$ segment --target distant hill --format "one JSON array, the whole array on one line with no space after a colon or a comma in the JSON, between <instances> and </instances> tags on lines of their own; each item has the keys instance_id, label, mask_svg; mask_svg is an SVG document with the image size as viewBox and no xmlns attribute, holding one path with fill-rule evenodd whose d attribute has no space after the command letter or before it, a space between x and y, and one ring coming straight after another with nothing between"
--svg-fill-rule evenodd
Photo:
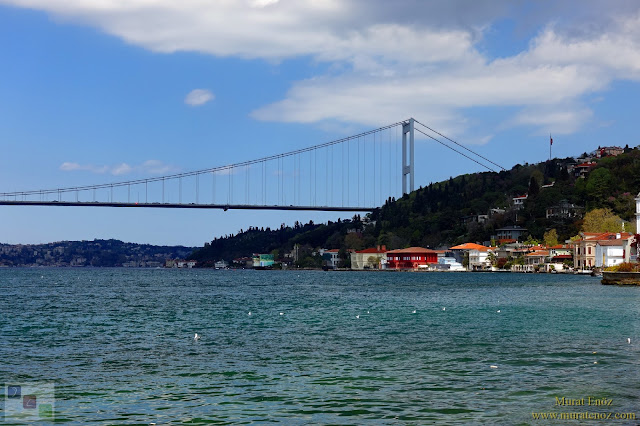
<instances>
[{"instance_id":1,"label":"distant hill","mask_svg":"<svg viewBox=\"0 0 640 426\"><path fill-rule=\"evenodd\" d=\"M295 246L302 247L307 261L314 248L341 249L358 249L385 244L389 249L416 246L431 247L450 246L468 241L481 243L489 241L500 227L516 225L526 228L530 237L541 240L546 231L555 229L561 241L576 235L583 224L579 218L546 218L546 209L565 201L583 208L587 212L596 208L607 207L623 219L634 223L635 207L634 197L640 190L640 150L626 147L623 154L613 157L596 158L598 151L575 158L554 159L536 164L516 165L507 171L466 174L440 182L432 183L398 199L390 199L381 207L362 219L358 216L346 221L288 226L283 224L279 229L260 229L252 227L235 235L215 239L192 254L191 258L206 266L219 259L229 260L257 253L274 253L277 258L284 258ZM590 161L594 163L584 178L576 176L575 166ZM521 209L514 208L513 197L528 195Z\"/></svg>"},{"instance_id":2,"label":"distant hill","mask_svg":"<svg viewBox=\"0 0 640 426\"><path fill-rule=\"evenodd\" d=\"M0 244L0 266L83 266L106 267L124 266L139 267L152 267L163 266L166 259L185 258L193 252L193 248L178 246L156 246L144 244L127 243L116 240L94 240L92 241L67 241L34 245L16 245Z\"/></svg>"}]
</instances>

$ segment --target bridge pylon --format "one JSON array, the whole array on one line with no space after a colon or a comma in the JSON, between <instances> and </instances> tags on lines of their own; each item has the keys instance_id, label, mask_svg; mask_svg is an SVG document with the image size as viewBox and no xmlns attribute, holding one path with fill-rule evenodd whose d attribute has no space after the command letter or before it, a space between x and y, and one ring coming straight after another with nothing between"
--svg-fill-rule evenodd
<instances>
[{"instance_id":1,"label":"bridge pylon","mask_svg":"<svg viewBox=\"0 0 640 426\"><path fill-rule=\"evenodd\" d=\"M403 195L408 193L407 188L407 180L409 180L409 192L414 192L414 124L415 120L411 118L407 121L402 123L402 187ZM409 147L407 147L407 142L409 143Z\"/></svg>"}]
</instances>

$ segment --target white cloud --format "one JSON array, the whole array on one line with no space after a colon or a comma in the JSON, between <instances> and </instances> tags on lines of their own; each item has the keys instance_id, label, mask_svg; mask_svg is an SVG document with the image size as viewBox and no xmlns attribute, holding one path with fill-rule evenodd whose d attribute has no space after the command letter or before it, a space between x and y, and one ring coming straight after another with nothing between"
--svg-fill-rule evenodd
<instances>
[{"instance_id":1,"label":"white cloud","mask_svg":"<svg viewBox=\"0 0 640 426\"><path fill-rule=\"evenodd\" d=\"M105 173L109 170L107 166L81 165L74 162L65 162L60 166L60 170L67 171L89 171L94 173L98 173L100 174Z\"/></svg>"},{"instance_id":2,"label":"white cloud","mask_svg":"<svg viewBox=\"0 0 640 426\"><path fill-rule=\"evenodd\" d=\"M261 8L262 8L275 4L279 2L279 0L254 0L250 3L252 7Z\"/></svg>"},{"instance_id":3,"label":"white cloud","mask_svg":"<svg viewBox=\"0 0 640 426\"><path fill-rule=\"evenodd\" d=\"M554 134L569 134L573 133L582 127L588 120L592 119L593 111L587 108L576 106L564 106L566 107L540 108L526 108L518 114L509 122L504 125L510 127L520 125L531 126L538 129L538 133L543 134L553 133Z\"/></svg>"},{"instance_id":4,"label":"white cloud","mask_svg":"<svg viewBox=\"0 0 640 426\"><path fill-rule=\"evenodd\" d=\"M184 100L185 104L192 106L200 106L205 104L215 98L214 94L210 91L205 89L195 89L188 93Z\"/></svg>"},{"instance_id":5,"label":"white cloud","mask_svg":"<svg viewBox=\"0 0 640 426\"><path fill-rule=\"evenodd\" d=\"M134 173L145 175L159 175L177 172L178 168L164 163L158 160L147 160L141 164L132 166L126 163L122 163L110 166L105 165L99 166L89 164L83 165L73 162L65 162L60 166L60 170L65 171L87 171L98 174L110 174L116 176L121 176Z\"/></svg>"},{"instance_id":6,"label":"white cloud","mask_svg":"<svg viewBox=\"0 0 640 426\"><path fill-rule=\"evenodd\" d=\"M561 0L537 4L506 0L428 2L373 0L242 0L177 2L169 0L0 0L0 3L46 11L57 18L94 26L125 41L157 52L196 51L208 54L280 61L302 56L333 65L327 74L296 82L282 98L253 112L252 116L260 120L311 123L337 122L376 125L415 116L445 131L460 133L472 126L465 118L467 108L507 106L520 110L501 125L556 126L569 132L578 130L591 114L582 99L587 95L605 91L615 79L640 79L640 4L635 1L604 2L584 0L577 11L573 1ZM493 21L510 18L526 31L538 32L527 49L515 55L494 59L478 47ZM201 105L213 99L213 93L197 88L184 99L191 106Z\"/></svg>"}]
</instances>

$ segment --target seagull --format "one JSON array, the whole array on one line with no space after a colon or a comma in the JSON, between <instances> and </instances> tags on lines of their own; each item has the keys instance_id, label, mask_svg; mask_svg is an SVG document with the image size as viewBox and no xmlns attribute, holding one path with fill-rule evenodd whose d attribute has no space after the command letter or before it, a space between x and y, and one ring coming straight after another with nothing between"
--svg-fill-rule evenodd
<instances>
[{"instance_id":1,"label":"seagull","mask_svg":"<svg viewBox=\"0 0 640 426\"><path fill-rule=\"evenodd\" d=\"M249 316L253 315L252 314L249 310L248 315Z\"/></svg>"},{"instance_id":2,"label":"seagull","mask_svg":"<svg viewBox=\"0 0 640 426\"><path fill-rule=\"evenodd\" d=\"M197 334L199 333L195 333L194 338L195 342L196 341L200 340L201 336L199 335Z\"/></svg>"},{"instance_id":3,"label":"seagull","mask_svg":"<svg viewBox=\"0 0 640 426\"><path fill-rule=\"evenodd\" d=\"M359 319L360 317L360 315L356 315L356 319Z\"/></svg>"},{"instance_id":4,"label":"seagull","mask_svg":"<svg viewBox=\"0 0 640 426\"><path fill-rule=\"evenodd\" d=\"M445 311L447 309L444 307L443 306L442 311Z\"/></svg>"},{"instance_id":5,"label":"seagull","mask_svg":"<svg viewBox=\"0 0 640 426\"><path fill-rule=\"evenodd\" d=\"M497 313L501 313L501 310L497 310Z\"/></svg>"},{"instance_id":6,"label":"seagull","mask_svg":"<svg viewBox=\"0 0 640 426\"><path fill-rule=\"evenodd\" d=\"M628 338L627 339L628 344L631 344L631 340L632 339Z\"/></svg>"},{"instance_id":7,"label":"seagull","mask_svg":"<svg viewBox=\"0 0 640 426\"><path fill-rule=\"evenodd\" d=\"M412 314L416 314L416 310L414 310L413 309Z\"/></svg>"},{"instance_id":8,"label":"seagull","mask_svg":"<svg viewBox=\"0 0 640 426\"><path fill-rule=\"evenodd\" d=\"M368 314L371 312L367 311L367 315Z\"/></svg>"},{"instance_id":9,"label":"seagull","mask_svg":"<svg viewBox=\"0 0 640 426\"><path fill-rule=\"evenodd\" d=\"M285 314L282 312L280 312L279 315L281 315L281 316Z\"/></svg>"}]
</instances>

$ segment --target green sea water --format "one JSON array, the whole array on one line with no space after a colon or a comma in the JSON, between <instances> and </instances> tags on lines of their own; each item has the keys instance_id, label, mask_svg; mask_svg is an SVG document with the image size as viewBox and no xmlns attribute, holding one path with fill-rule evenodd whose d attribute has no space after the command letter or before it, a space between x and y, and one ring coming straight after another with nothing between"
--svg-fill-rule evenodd
<instances>
[{"instance_id":1,"label":"green sea water","mask_svg":"<svg viewBox=\"0 0 640 426\"><path fill-rule=\"evenodd\" d=\"M569 275L465 273L421 273L95 269L0 269L0 382L7 383L49 382L55 384L55 421L72 423L137 424L215 423L352 424L550 424L532 419L535 413L635 413L638 420L616 420L615 424L640 424L640 288L602 286L596 278ZM561 397L577 400L591 398L612 400L609 406L557 406ZM582 420L551 423L604 424L598 420Z\"/></svg>"}]
</instances>

